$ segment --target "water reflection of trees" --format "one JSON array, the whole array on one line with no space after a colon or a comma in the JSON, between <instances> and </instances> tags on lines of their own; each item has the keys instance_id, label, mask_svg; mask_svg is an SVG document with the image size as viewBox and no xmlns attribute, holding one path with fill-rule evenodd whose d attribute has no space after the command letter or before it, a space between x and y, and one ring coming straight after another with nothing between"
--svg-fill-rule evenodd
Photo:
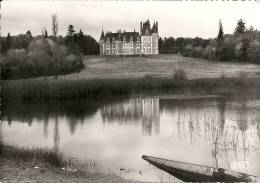
<instances>
[{"instance_id":1,"label":"water reflection of trees","mask_svg":"<svg viewBox=\"0 0 260 183\"><path fill-rule=\"evenodd\" d=\"M159 98L145 98L142 97L138 98L133 98L125 101L112 104L106 105L101 108L101 115L104 123L108 123L117 122L122 125L123 124L127 124L131 123L132 124L139 125L140 120L142 123L142 134L145 135L158 135L160 131L160 117L159 102Z\"/></svg>"},{"instance_id":2,"label":"water reflection of trees","mask_svg":"<svg viewBox=\"0 0 260 183\"><path fill-rule=\"evenodd\" d=\"M9 125L11 125L13 121L18 121L23 123L27 123L30 127L33 122L43 123L43 135L46 139L48 136L48 128L50 121L55 121L55 119L60 119L65 117L67 122L70 129L71 135L75 132L77 125L83 123L85 119L89 118L96 113L99 107L106 104L114 101L113 99L107 100L101 100L97 101L93 99L82 99L80 100L71 100L57 101L53 100L45 101L29 101L31 102L23 101L7 102L3 104L3 108L2 113L3 120L8 121Z\"/></svg>"},{"instance_id":3,"label":"water reflection of trees","mask_svg":"<svg viewBox=\"0 0 260 183\"><path fill-rule=\"evenodd\" d=\"M245 162L243 166L239 165L239 168L244 168L240 171L246 171L247 167L248 156L252 153L259 150L259 121L258 123L259 116L258 114L260 109L259 106L249 105L250 101L247 97L236 98L235 101L228 101L224 98L211 99L211 101L174 101L164 105L166 110L171 110L175 117L173 120L175 120L176 128L174 131L179 139L184 140L194 145L198 146L202 145L205 149L205 142L210 149L214 167L225 167L232 168L233 162L241 161ZM161 101L161 104L166 102Z\"/></svg>"}]
</instances>

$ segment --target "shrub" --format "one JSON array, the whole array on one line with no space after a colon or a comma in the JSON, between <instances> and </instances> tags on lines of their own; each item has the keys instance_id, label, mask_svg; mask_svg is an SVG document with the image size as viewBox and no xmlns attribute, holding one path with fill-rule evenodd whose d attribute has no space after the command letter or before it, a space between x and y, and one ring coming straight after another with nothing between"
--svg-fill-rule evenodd
<instances>
[{"instance_id":1,"label":"shrub","mask_svg":"<svg viewBox=\"0 0 260 183\"><path fill-rule=\"evenodd\" d=\"M216 47L212 46L213 45L208 45L204 50L202 54L202 57L208 59L214 60L216 57Z\"/></svg>"},{"instance_id":2,"label":"shrub","mask_svg":"<svg viewBox=\"0 0 260 183\"><path fill-rule=\"evenodd\" d=\"M245 38L241 39L241 40L236 47L236 55L239 61L248 61L248 50L250 42L250 40L246 38Z\"/></svg>"},{"instance_id":3,"label":"shrub","mask_svg":"<svg viewBox=\"0 0 260 183\"><path fill-rule=\"evenodd\" d=\"M225 45L221 46L221 47L217 49L216 56L217 56L217 60L224 61L232 60L235 59L235 48L227 45Z\"/></svg>"},{"instance_id":4,"label":"shrub","mask_svg":"<svg viewBox=\"0 0 260 183\"><path fill-rule=\"evenodd\" d=\"M3 79L14 79L34 77L40 76L55 75L64 74L72 72L77 72L81 70L84 66L82 59L81 54L77 53L71 53L73 52L64 46L61 46L54 42L50 39L39 38L35 38L29 45L28 50L20 49L13 49L8 52L1 63L2 70L1 77Z\"/></svg>"},{"instance_id":5,"label":"shrub","mask_svg":"<svg viewBox=\"0 0 260 183\"><path fill-rule=\"evenodd\" d=\"M259 63L260 63L260 45L259 41L255 40L251 41L250 45L247 51L248 51L248 59L250 62Z\"/></svg>"},{"instance_id":6,"label":"shrub","mask_svg":"<svg viewBox=\"0 0 260 183\"><path fill-rule=\"evenodd\" d=\"M185 46L182 52L182 55L185 56L192 56L193 47L192 44L189 44Z\"/></svg>"},{"instance_id":7,"label":"shrub","mask_svg":"<svg viewBox=\"0 0 260 183\"><path fill-rule=\"evenodd\" d=\"M175 70L173 74L173 78L176 80L187 80L186 74L184 70L182 69L178 69L176 70Z\"/></svg>"}]
</instances>

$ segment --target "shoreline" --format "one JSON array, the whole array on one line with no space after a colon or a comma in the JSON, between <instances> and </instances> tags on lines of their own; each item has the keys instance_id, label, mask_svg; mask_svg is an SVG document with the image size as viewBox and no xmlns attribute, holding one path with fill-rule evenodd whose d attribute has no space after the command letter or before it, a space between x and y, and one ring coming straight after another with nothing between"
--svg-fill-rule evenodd
<instances>
[{"instance_id":1,"label":"shoreline","mask_svg":"<svg viewBox=\"0 0 260 183\"><path fill-rule=\"evenodd\" d=\"M62 79L52 80L39 80L31 79L23 80L1 81L0 82L2 89L3 102L15 100L38 100L57 99L62 100L66 99L89 98L97 98L107 96L131 95L145 91L156 91L156 90L166 92L170 91L187 90L211 89L222 88L240 89L253 88L260 88L260 77L247 77L242 75L238 77L224 77L214 78L194 79L190 80L186 79L162 78L158 78L148 77L136 79L89 79L67 80Z\"/></svg>"},{"instance_id":2,"label":"shoreline","mask_svg":"<svg viewBox=\"0 0 260 183\"><path fill-rule=\"evenodd\" d=\"M126 180L116 175L109 175L101 173L91 173L87 171L84 171L75 167L70 167L70 169L68 165L59 166L61 165L56 166L50 162L54 160L46 158L44 154L52 154L56 153L52 150L42 149L36 148L32 149L20 148L15 146L3 145L1 147L1 153L0 160L1 164L0 169L0 181L7 182L46 182L51 183L56 182L71 183L71 182L86 183L141 183L138 181ZM28 154L28 157L24 156Z\"/></svg>"}]
</instances>

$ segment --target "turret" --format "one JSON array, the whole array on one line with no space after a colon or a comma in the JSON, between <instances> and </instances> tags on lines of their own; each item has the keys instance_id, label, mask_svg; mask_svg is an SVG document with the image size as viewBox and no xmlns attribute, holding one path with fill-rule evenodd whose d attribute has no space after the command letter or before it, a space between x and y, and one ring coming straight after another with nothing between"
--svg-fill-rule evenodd
<instances>
[{"instance_id":1,"label":"turret","mask_svg":"<svg viewBox=\"0 0 260 183\"><path fill-rule=\"evenodd\" d=\"M142 35L150 35L151 34L151 30L149 18L147 21L143 23L142 30Z\"/></svg>"},{"instance_id":2,"label":"turret","mask_svg":"<svg viewBox=\"0 0 260 183\"><path fill-rule=\"evenodd\" d=\"M100 41L103 41L105 36L104 37L104 32L102 27L102 32L100 37Z\"/></svg>"},{"instance_id":3,"label":"turret","mask_svg":"<svg viewBox=\"0 0 260 183\"><path fill-rule=\"evenodd\" d=\"M158 34L158 22L155 23L155 21L152 28L152 34Z\"/></svg>"}]
</instances>

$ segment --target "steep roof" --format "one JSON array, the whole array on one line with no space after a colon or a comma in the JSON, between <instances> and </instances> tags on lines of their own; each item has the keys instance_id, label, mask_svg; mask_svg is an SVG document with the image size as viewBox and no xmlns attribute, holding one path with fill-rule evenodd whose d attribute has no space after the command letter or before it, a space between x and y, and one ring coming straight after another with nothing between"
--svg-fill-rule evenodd
<instances>
[{"instance_id":1,"label":"steep roof","mask_svg":"<svg viewBox=\"0 0 260 183\"><path fill-rule=\"evenodd\" d=\"M140 37L138 32L119 32L115 33L109 32L105 34L104 39L107 43L107 40L109 40L109 42L113 42L113 40L116 41L124 41L124 37L126 42L130 42L131 38L132 38L135 43L137 41L137 37Z\"/></svg>"},{"instance_id":2,"label":"steep roof","mask_svg":"<svg viewBox=\"0 0 260 183\"><path fill-rule=\"evenodd\" d=\"M102 28L102 34L101 32L100 40L104 40L104 32Z\"/></svg>"},{"instance_id":3,"label":"steep roof","mask_svg":"<svg viewBox=\"0 0 260 183\"><path fill-rule=\"evenodd\" d=\"M151 30L152 33L157 33L158 35L158 22L155 23L155 21L152 28L152 32Z\"/></svg>"},{"instance_id":4,"label":"steep roof","mask_svg":"<svg viewBox=\"0 0 260 183\"><path fill-rule=\"evenodd\" d=\"M150 21L148 20L145 22L144 22L141 29L142 30L141 34L142 32L142 35L150 35L151 33Z\"/></svg>"}]
</instances>

